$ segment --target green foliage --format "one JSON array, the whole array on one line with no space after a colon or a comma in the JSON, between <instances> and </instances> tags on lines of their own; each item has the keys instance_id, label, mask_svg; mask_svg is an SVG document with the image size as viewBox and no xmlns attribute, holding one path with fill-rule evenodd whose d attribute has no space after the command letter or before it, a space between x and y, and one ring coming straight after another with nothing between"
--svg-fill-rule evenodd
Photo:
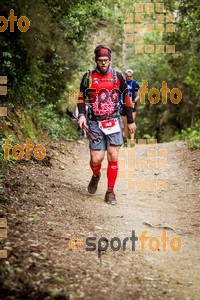
<instances>
[{"instance_id":1,"label":"green foliage","mask_svg":"<svg viewBox=\"0 0 200 300\"><path fill-rule=\"evenodd\" d=\"M173 140L182 140L187 141L188 147L192 149L199 148L200 148L200 120L198 120L195 124L193 128L188 128L185 130L181 130L181 132L176 132L176 133L172 139Z\"/></svg>"},{"instance_id":2,"label":"green foliage","mask_svg":"<svg viewBox=\"0 0 200 300\"><path fill-rule=\"evenodd\" d=\"M85 49L99 21L107 11L105 5L106 1L91 1L77 0L70 2L65 0L60 2L56 0L36 0L35 3L30 2L13 0L9 3L4 0L1 9L1 15L8 16L10 9L14 9L16 16L26 15L30 19L31 23L29 30L25 33L21 33L16 26L15 34L9 32L9 30L0 35L0 41L1 49L0 53L1 75L7 75L8 79L8 94L6 100L6 106L15 108L16 106L25 108L25 112L20 113L19 118L23 128L23 132L26 137L28 136L32 139L36 138L33 121L34 121L45 130L55 139L62 138L71 139L77 136L76 131L71 124L71 122L61 115L57 108L60 101L67 103L66 95L70 88L74 88L74 79L77 78L77 70L80 66L85 56Z\"/></svg>"},{"instance_id":3,"label":"green foliage","mask_svg":"<svg viewBox=\"0 0 200 300\"><path fill-rule=\"evenodd\" d=\"M4 192L3 183L5 175L5 171L9 168L10 170L10 168L9 164L14 162L12 157L10 154L9 159L10 160L5 160L4 157L4 152L2 147L6 139L4 135L0 134L0 201L4 199ZM1 274L1 270L0 272Z\"/></svg>"},{"instance_id":4,"label":"green foliage","mask_svg":"<svg viewBox=\"0 0 200 300\"><path fill-rule=\"evenodd\" d=\"M4 157L4 152L3 147L2 147L7 139L11 139L11 143L10 143L13 148L14 144L16 144L16 142L17 142L15 137L11 135L9 135L5 137L4 135L0 135L0 170L3 171L4 167L5 167L10 163L16 162L15 161L11 153L11 151L10 149L8 160L5 160Z\"/></svg>"},{"instance_id":5,"label":"green foliage","mask_svg":"<svg viewBox=\"0 0 200 300\"><path fill-rule=\"evenodd\" d=\"M177 1L171 0L164 0L164 4L167 11L175 14L176 22L176 32L160 34L153 32L145 35L144 44L158 44L175 45L176 51L182 52L180 57L170 54L140 54L134 55L133 44L129 44L125 45L126 53L126 63L125 68L131 68L135 71L134 76L141 86L143 81L147 81L149 90L154 87L160 90L162 81L167 82L169 89L177 88L182 92L183 98L178 105L172 105L168 98L168 104L164 105L160 104L153 105L149 105L148 101L138 110L137 123L137 132L141 135L154 133L159 141L169 141L176 131L181 129L186 130L194 125L194 120L199 118L200 106L200 88L199 84L200 80L200 62L199 57L200 37L199 33L200 23L200 7L197 0L190 1L188 0ZM134 10L130 7L129 13Z\"/></svg>"},{"instance_id":6,"label":"green foliage","mask_svg":"<svg viewBox=\"0 0 200 300\"><path fill-rule=\"evenodd\" d=\"M38 125L42 127L42 129L48 132L49 136L56 140L61 139L70 140L78 137L77 132L75 128L73 128L71 121L68 119L63 115L58 115L55 110L55 106L52 104L48 104L42 107L41 107L39 111L35 110L33 113L33 115Z\"/></svg>"},{"instance_id":7,"label":"green foliage","mask_svg":"<svg viewBox=\"0 0 200 300\"><path fill-rule=\"evenodd\" d=\"M102 1L92 0L77 0L73 1L43 0L28 1L24 0L13 0L9 1L3 0L1 7L1 14L7 17L11 8L15 11L16 16L26 15L31 21L31 27L25 34L16 29L15 33L10 33L8 29L0 35L0 53L1 75L8 75L8 94L6 106L13 108L17 106L22 106L27 115L22 114L20 120L24 129L24 134L32 138L37 137L34 128L34 122L46 130L52 138L65 138L70 139L76 136L76 131L68 120L63 117L62 109L58 109L60 103L68 102L67 94L70 90L78 88L82 74L94 65L92 59L94 47L101 43L109 45L113 51L113 66L122 72L127 68L131 68L135 71L134 76L141 86L143 82L147 80L149 90L154 87L160 90L163 81L167 82L169 88L179 88L183 94L183 99L178 106L170 104L169 100L167 105L160 104L150 105L148 100L138 108L137 121L137 137L151 136L156 138L160 141L167 141L178 131L194 128L194 120L199 119L200 104L199 100L200 94L200 62L199 57L200 37L199 33L200 23L200 7L197 0L163 0L167 12L174 12L176 19L176 33L163 34L153 33L146 34L144 42L148 44L174 44L181 53L180 58L170 54L135 54L133 49L134 45L125 44L123 35L124 25L124 13L134 12L134 3L130 0ZM150 13L147 18L151 19Z\"/></svg>"}]
</instances>

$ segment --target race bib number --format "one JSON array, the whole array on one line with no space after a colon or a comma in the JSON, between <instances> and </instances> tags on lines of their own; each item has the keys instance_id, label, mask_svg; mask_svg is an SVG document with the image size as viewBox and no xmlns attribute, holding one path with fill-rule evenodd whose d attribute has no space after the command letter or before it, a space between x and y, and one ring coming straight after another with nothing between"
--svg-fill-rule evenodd
<instances>
[{"instance_id":1,"label":"race bib number","mask_svg":"<svg viewBox=\"0 0 200 300\"><path fill-rule=\"evenodd\" d=\"M99 121L98 124L99 122L99 127L104 134L108 135L114 133L120 132L120 128L118 119L109 119L107 120Z\"/></svg>"}]
</instances>

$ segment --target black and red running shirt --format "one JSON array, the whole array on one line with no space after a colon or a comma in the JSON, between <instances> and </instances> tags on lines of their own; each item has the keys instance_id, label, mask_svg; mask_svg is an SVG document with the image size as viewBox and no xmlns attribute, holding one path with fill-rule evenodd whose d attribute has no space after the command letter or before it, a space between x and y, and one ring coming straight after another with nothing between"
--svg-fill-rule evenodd
<instances>
[{"instance_id":1,"label":"black and red running shirt","mask_svg":"<svg viewBox=\"0 0 200 300\"><path fill-rule=\"evenodd\" d=\"M80 87L80 94L78 100L78 106L79 114L85 114L86 99L94 116L108 116L114 113L119 110L119 98L123 99L124 107L124 111L127 116L128 123L133 123L132 110L132 103L129 95L126 81L124 77L120 72L116 72L117 77L115 81L113 77L113 71L110 67L106 73L101 73L96 69L91 72L90 84L89 88L85 83L87 80L88 73L85 73L82 79Z\"/></svg>"}]
</instances>

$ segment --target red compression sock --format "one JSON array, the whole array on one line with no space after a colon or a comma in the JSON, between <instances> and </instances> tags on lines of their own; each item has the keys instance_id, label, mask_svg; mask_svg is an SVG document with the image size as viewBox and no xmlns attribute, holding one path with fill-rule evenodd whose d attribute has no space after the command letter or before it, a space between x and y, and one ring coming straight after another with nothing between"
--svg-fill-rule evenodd
<instances>
[{"instance_id":1,"label":"red compression sock","mask_svg":"<svg viewBox=\"0 0 200 300\"><path fill-rule=\"evenodd\" d=\"M115 182L117 177L118 171L118 161L108 161L107 173L108 183L108 190L113 190L114 188Z\"/></svg>"},{"instance_id":2,"label":"red compression sock","mask_svg":"<svg viewBox=\"0 0 200 300\"><path fill-rule=\"evenodd\" d=\"M90 162L90 166L93 172L93 175L98 175L100 171L101 167L101 162L99 165L95 166L93 165L91 161Z\"/></svg>"}]
</instances>

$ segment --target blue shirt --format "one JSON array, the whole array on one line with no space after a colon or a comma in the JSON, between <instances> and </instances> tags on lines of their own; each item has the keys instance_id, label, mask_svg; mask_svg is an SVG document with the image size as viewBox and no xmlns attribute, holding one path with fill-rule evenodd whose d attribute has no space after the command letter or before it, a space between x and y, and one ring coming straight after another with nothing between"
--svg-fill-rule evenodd
<instances>
[{"instance_id":1,"label":"blue shirt","mask_svg":"<svg viewBox=\"0 0 200 300\"><path fill-rule=\"evenodd\" d=\"M135 97L135 93L138 92L138 91L140 88L138 83L134 80L125 81L127 82L127 84L128 88L130 97L132 102L134 102Z\"/></svg>"}]
</instances>

